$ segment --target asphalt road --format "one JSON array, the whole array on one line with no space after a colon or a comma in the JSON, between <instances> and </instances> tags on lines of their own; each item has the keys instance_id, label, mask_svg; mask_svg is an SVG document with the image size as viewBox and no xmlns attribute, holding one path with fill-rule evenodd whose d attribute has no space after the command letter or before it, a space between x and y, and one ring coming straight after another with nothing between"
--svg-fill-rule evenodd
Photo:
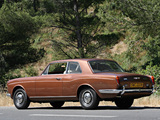
<instances>
[{"instance_id":1,"label":"asphalt road","mask_svg":"<svg viewBox=\"0 0 160 120\"><path fill-rule=\"evenodd\" d=\"M97 107L99 108L95 110L85 110L80 107L63 107L60 109L54 109L51 107L47 107L29 108L25 110L18 110L14 107L0 107L0 120L76 120L74 119L79 120L160 120L160 107L132 107L129 109L122 110L117 108L113 106L105 106L107 107L102 106L101 107Z\"/></svg>"}]
</instances>

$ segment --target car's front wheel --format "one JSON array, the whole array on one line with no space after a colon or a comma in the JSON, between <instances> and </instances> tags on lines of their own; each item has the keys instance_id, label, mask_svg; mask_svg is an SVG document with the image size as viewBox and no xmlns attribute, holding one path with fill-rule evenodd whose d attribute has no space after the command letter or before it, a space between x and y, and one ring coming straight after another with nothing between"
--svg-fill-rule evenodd
<instances>
[{"instance_id":1,"label":"car's front wheel","mask_svg":"<svg viewBox=\"0 0 160 120\"><path fill-rule=\"evenodd\" d=\"M131 107L134 101L134 99L132 98L120 98L122 99L117 99L115 100L115 104L116 104L118 108L125 109L127 109Z\"/></svg>"},{"instance_id":2,"label":"car's front wheel","mask_svg":"<svg viewBox=\"0 0 160 120\"><path fill-rule=\"evenodd\" d=\"M53 101L55 102L50 102L50 104L52 107L57 109L62 107L63 106L65 102L63 101Z\"/></svg>"},{"instance_id":3,"label":"car's front wheel","mask_svg":"<svg viewBox=\"0 0 160 120\"><path fill-rule=\"evenodd\" d=\"M80 92L79 96L79 100L81 104L81 106L85 109L92 109L97 108L97 107L99 103L99 99L97 94L93 89L89 88L85 89L84 89Z\"/></svg>"},{"instance_id":4,"label":"car's front wheel","mask_svg":"<svg viewBox=\"0 0 160 120\"><path fill-rule=\"evenodd\" d=\"M17 109L24 109L28 108L29 104L30 106L30 101L26 93L23 89L17 89L14 93L13 98L14 104Z\"/></svg>"}]
</instances>

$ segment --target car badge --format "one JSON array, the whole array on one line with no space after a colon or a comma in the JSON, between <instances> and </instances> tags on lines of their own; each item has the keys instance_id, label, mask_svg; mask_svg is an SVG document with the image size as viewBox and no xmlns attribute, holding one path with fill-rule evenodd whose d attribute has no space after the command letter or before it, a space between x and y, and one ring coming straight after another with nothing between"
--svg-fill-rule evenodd
<instances>
[{"instance_id":1,"label":"car badge","mask_svg":"<svg viewBox=\"0 0 160 120\"><path fill-rule=\"evenodd\" d=\"M129 80L126 78L124 78L124 80Z\"/></svg>"}]
</instances>

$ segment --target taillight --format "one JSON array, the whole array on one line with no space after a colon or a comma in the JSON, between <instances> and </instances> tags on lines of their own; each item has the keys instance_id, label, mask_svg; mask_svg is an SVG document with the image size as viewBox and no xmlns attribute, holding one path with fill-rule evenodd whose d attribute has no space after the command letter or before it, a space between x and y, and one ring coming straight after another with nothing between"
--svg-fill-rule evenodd
<instances>
[{"instance_id":1,"label":"taillight","mask_svg":"<svg viewBox=\"0 0 160 120\"><path fill-rule=\"evenodd\" d=\"M151 76L152 83L155 84L155 81L153 76Z\"/></svg>"},{"instance_id":2,"label":"taillight","mask_svg":"<svg viewBox=\"0 0 160 120\"><path fill-rule=\"evenodd\" d=\"M119 85L120 83L120 81L118 76L116 76L116 80Z\"/></svg>"}]
</instances>

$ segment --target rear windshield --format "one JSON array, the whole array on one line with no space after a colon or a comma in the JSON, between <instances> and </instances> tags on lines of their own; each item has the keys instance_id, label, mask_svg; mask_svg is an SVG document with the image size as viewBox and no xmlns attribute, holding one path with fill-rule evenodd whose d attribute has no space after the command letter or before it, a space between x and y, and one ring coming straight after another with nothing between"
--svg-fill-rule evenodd
<instances>
[{"instance_id":1,"label":"rear windshield","mask_svg":"<svg viewBox=\"0 0 160 120\"><path fill-rule=\"evenodd\" d=\"M96 60L94 61L89 61L89 63L93 71L93 72L97 73L102 72L124 72L124 71L116 62L107 60Z\"/></svg>"}]
</instances>

